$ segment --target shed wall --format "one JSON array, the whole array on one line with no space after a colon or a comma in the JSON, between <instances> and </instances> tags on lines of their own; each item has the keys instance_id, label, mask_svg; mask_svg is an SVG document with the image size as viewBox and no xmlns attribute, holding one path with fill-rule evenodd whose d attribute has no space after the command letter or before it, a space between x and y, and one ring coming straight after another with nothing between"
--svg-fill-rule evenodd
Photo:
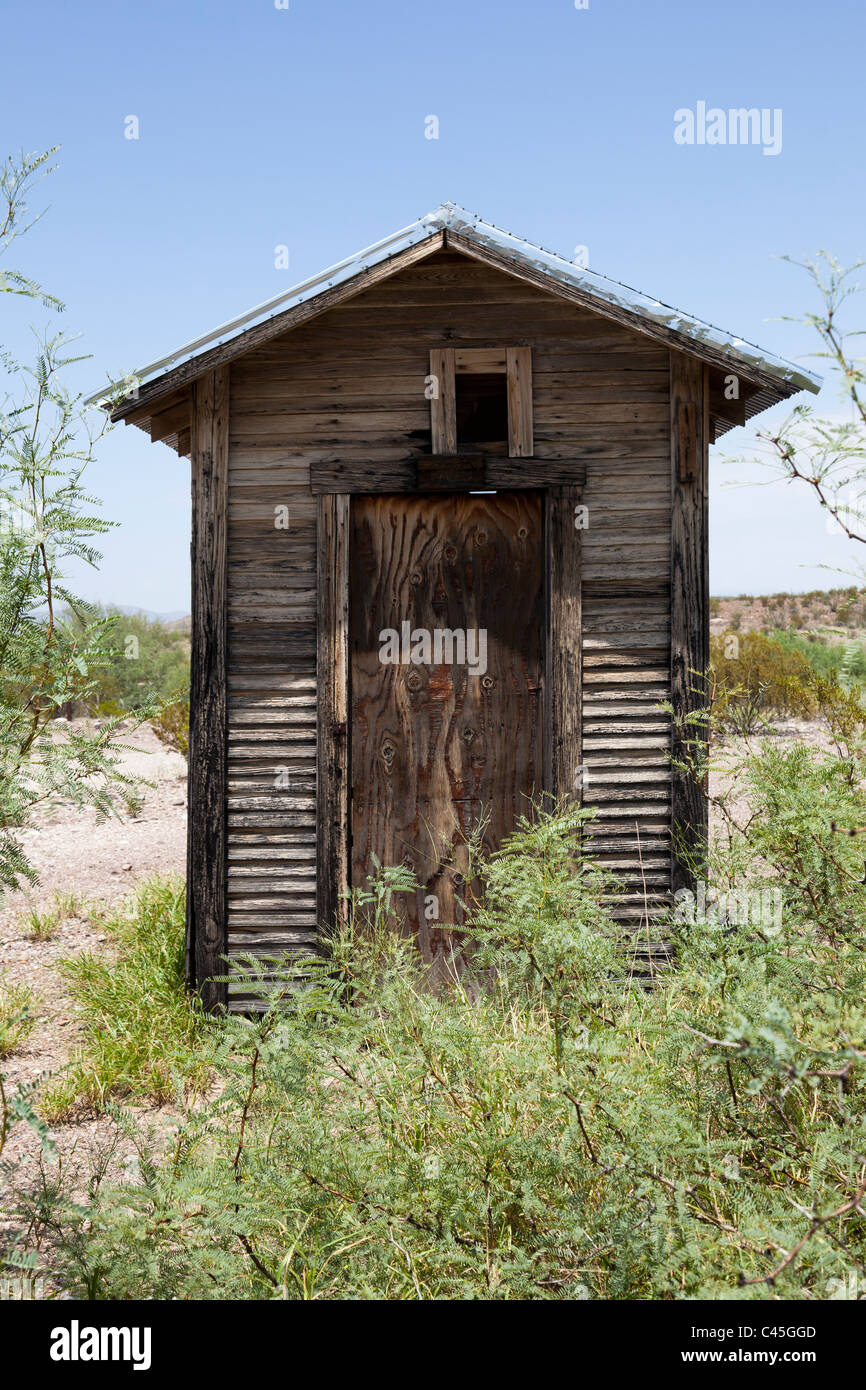
<instances>
[{"instance_id":1,"label":"shed wall","mask_svg":"<svg viewBox=\"0 0 866 1390\"><path fill-rule=\"evenodd\" d=\"M670 693L671 464L668 350L653 342L460 255L439 253L231 364L228 487L228 951L230 955L315 945L316 593L316 500L310 489L310 465L352 461L368 464L372 476L416 448L429 450L430 408L423 391L431 347L524 344L532 348L535 458L542 483L546 461L580 458L588 471L583 500L589 509L589 526L582 536L585 803L599 807L595 850L633 888L655 895L670 887L670 728L655 706ZM243 990L230 987L231 1005L243 1008ZM277 527L278 509L288 507L288 530ZM623 913L639 917L643 903L633 903Z\"/></svg>"}]
</instances>

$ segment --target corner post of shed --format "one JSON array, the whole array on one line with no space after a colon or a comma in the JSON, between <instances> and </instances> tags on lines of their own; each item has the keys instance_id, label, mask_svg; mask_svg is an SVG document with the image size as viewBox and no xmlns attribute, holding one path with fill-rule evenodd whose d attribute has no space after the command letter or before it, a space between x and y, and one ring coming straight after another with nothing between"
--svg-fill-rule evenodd
<instances>
[{"instance_id":1,"label":"corner post of shed","mask_svg":"<svg viewBox=\"0 0 866 1390\"><path fill-rule=\"evenodd\" d=\"M544 740L545 789L556 800L568 798L579 804L583 800L582 679L583 651L581 533L577 526L576 511L582 496L582 485L566 484L546 490L547 616Z\"/></svg>"},{"instance_id":2,"label":"corner post of shed","mask_svg":"<svg viewBox=\"0 0 866 1390\"><path fill-rule=\"evenodd\" d=\"M317 498L317 786L316 913L320 929L328 930L345 915L346 903L340 892L349 886L350 747L349 720L349 592L350 498L348 494L320 494Z\"/></svg>"},{"instance_id":3,"label":"corner post of shed","mask_svg":"<svg viewBox=\"0 0 866 1390\"><path fill-rule=\"evenodd\" d=\"M227 987L213 977L226 974L227 884L227 525L229 410L229 367L221 365L192 383L191 447L192 540L191 544L192 612L188 794L186 946L187 985L197 989L206 1008L212 1011L226 1004Z\"/></svg>"},{"instance_id":4,"label":"corner post of shed","mask_svg":"<svg viewBox=\"0 0 866 1390\"><path fill-rule=\"evenodd\" d=\"M705 721L687 722L688 717L705 708L708 701L709 629L708 502L709 370L699 359L672 349L670 353L671 487L671 699L675 714L672 742L671 825L672 843L672 893L684 888L695 889L696 872L705 857L708 832L708 806L705 788L678 766L708 734Z\"/></svg>"}]
</instances>

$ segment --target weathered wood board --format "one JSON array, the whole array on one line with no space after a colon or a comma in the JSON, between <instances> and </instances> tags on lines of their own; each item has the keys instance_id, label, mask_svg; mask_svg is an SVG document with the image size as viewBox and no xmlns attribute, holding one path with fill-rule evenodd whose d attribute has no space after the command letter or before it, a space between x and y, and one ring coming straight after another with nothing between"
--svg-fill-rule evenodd
<instances>
[{"instance_id":1,"label":"weathered wood board","mask_svg":"<svg viewBox=\"0 0 866 1390\"><path fill-rule=\"evenodd\" d=\"M405 900L406 922L428 961L448 955L453 939L445 925L463 922L462 885L467 865L465 838L487 817L483 846L495 849L542 788L542 702L544 654L543 511L540 493L353 498L351 502L350 610L352 777L352 876L358 885L372 869L374 854L382 864L405 864L413 869L422 889Z\"/></svg>"},{"instance_id":2,"label":"weathered wood board","mask_svg":"<svg viewBox=\"0 0 866 1390\"><path fill-rule=\"evenodd\" d=\"M227 909L226 854L227 716L226 661L227 522L229 369L221 367L204 375L193 387L191 430L192 574L192 633L190 679L190 721L188 775L188 802L195 812L188 817L187 853L189 867L186 910L186 977L199 988L204 1005L212 1010L226 1003L226 986L213 978L224 974L225 928Z\"/></svg>"}]
</instances>

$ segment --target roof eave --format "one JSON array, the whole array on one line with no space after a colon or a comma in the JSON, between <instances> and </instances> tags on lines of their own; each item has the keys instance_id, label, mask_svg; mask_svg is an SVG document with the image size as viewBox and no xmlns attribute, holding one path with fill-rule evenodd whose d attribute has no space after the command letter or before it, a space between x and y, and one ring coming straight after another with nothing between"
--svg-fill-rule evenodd
<instances>
[{"instance_id":1,"label":"roof eave","mask_svg":"<svg viewBox=\"0 0 866 1390\"><path fill-rule=\"evenodd\" d=\"M434 212L189 344L133 374L134 391L119 402L106 391L96 393L89 401L110 409L112 421L125 419L208 371L295 327L447 245L559 297L702 360L720 370L737 373L756 390L779 401L805 390L815 393L821 388L821 378L736 337L590 270L577 267L558 256L487 223L454 204L444 204Z\"/></svg>"}]
</instances>

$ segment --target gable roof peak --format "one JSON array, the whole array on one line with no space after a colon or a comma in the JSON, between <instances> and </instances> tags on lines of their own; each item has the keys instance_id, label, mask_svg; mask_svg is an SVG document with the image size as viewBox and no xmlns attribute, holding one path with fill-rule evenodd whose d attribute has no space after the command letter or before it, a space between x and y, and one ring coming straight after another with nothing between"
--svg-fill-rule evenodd
<instances>
[{"instance_id":1,"label":"gable roof peak","mask_svg":"<svg viewBox=\"0 0 866 1390\"><path fill-rule=\"evenodd\" d=\"M135 372L132 378L135 394L147 385L149 398L193 377L199 357L210 359L217 349L224 361L247 349L266 334L288 331L297 323L332 305L336 295L354 293L377 266L389 275L388 262L399 270L401 253L408 255L436 237L447 248L487 257L506 273L532 278L543 289L595 310L721 367L754 379L783 398L803 389L818 392L822 378L743 339L642 292L500 228L458 204L447 200L414 222L389 235ZM101 389L89 401L105 402L112 392ZM117 418L135 407L132 400L114 411ZM237 354L224 350L237 339Z\"/></svg>"}]
</instances>

